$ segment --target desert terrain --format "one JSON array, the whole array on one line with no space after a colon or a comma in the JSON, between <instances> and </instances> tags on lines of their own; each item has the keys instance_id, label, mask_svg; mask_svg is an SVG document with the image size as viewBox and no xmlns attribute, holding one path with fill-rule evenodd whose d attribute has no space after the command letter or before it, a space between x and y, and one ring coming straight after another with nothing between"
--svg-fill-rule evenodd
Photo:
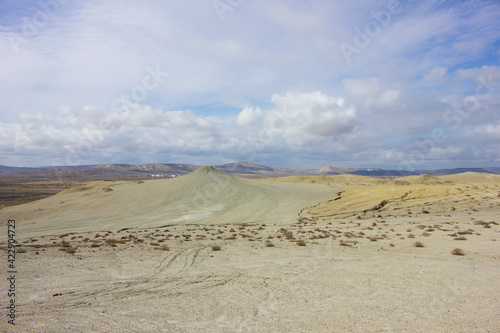
<instances>
[{"instance_id":1,"label":"desert terrain","mask_svg":"<svg viewBox=\"0 0 500 333\"><path fill-rule=\"evenodd\" d=\"M323 176L298 176L262 179L247 179L229 175L211 167L203 167L192 173L171 179L122 181L98 181L79 185L40 200L1 209L0 260L7 266L7 219L15 219L17 242L16 326L10 325L5 317L0 321L0 331L15 332L499 332L500 325L500 176L483 173L469 173L441 176L419 175L389 180L353 175ZM3 291L10 287L4 273L0 286Z\"/></svg>"}]
</instances>

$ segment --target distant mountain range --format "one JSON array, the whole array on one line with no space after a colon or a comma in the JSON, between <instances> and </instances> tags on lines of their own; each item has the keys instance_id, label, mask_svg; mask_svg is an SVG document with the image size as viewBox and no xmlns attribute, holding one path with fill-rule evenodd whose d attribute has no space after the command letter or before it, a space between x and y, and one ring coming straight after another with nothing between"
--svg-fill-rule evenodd
<instances>
[{"instance_id":1,"label":"distant mountain range","mask_svg":"<svg viewBox=\"0 0 500 333\"><path fill-rule=\"evenodd\" d=\"M34 168L0 166L0 176L13 175L19 175L39 177L137 177L145 178L150 177L166 177L177 176L187 174L197 170L200 166L188 164L169 164L156 163L152 164L135 165L131 164L108 164L81 166L38 167ZM409 171L373 169L340 168L328 165L320 169L295 169L272 167L264 166L252 163L241 162L219 165L213 167L230 174L254 177L272 177L287 176L310 175L331 175L348 174L387 178L426 174L437 176L461 173L466 172L480 172L485 173L500 174L500 167L470 168L463 168Z\"/></svg>"}]
</instances>

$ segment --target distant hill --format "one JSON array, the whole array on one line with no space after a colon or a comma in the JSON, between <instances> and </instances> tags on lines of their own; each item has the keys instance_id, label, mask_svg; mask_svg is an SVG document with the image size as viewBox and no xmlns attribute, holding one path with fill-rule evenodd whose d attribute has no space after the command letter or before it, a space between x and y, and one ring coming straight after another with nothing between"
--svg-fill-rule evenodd
<instances>
[{"instance_id":1,"label":"distant hill","mask_svg":"<svg viewBox=\"0 0 500 333\"><path fill-rule=\"evenodd\" d=\"M13 175L20 175L38 177L90 177L101 178L112 177L116 178L123 177L135 177L139 178L156 177L169 177L182 175L190 173L200 168L200 166L189 164L157 163L140 165L130 164L109 164L78 166L41 167L35 168L0 166L0 176ZM344 174L382 178L391 178L424 175L439 176L470 172L496 174L500 174L500 168L495 167L481 168L463 168L411 171L389 170L368 168L364 169L348 168L341 168L329 165L323 167L319 169L294 169L264 166L253 163L240 162L213 166L226 173L251 177L274 177L297 176L331 176Z\"/></svg>"}]
</instances>

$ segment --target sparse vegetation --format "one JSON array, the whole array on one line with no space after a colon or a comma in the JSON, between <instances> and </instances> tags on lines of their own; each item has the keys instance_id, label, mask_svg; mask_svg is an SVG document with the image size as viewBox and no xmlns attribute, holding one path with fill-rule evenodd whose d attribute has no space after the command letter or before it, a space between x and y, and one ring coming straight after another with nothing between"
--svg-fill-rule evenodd
<instances>
[{"instance_id":1,"label":"sparse vegetation","mask_svg":"<svg viewBox=\"0 0 500 333\"><path fill-rule=\"evenodd\" d=\"M306 246L306 242L303 240L299 240L295 243L299 246Z\"/></svg>"},{"instance_id":2,"label":"sparse vegetation","mask_svg":"<svg viewBox=\"0 0 500 333\"><path fill-rule=\"evenodd\" d=\"M468 239L464 236L457 236L459 237L455 237L454 240L466 240Z\"/></svg>"},{"instance_id":3,"label":"sparse vegetation","mask_svg":"<svg viewBox=\"0 0 500 333\"><path fill-rule=\"evenodd\" d=\"M421 241L417 241L412 245L415 247L424 247L423 243L419 242Z\"/></svg>"},{"instance_id":4,"label":"sparse vegetation","mask_svg":"<svg viewBox=\"0 0 500 333\"><path fill-rule=\"evenodd\" d=\"M465 253L462 249L458 248L454 248L451 252L452 255L457 255L461 256L465 255Z\"/></svg>"},{"instance_id":5,"label":"sparse vegetation","mask_svg":"<svg viewBox=\"0 0 500 333\"><path fill-rule=\"evenodd\" d=\"M272 242L268 241L265 243L266 248L267 247L274 247L275 246Z\"/></svg>"},{"instance_id":6,"label":"sparse vegetation","mask_svg":"<svg viewBox=\"0 0 500 333\"><path fill-rule=\"evenodd\" d=\"M18 248L17 248L16 252L19 253L25 253L28 251L24 248L20 247Z\"/></svg>"},{"instance_id":7,"label":"sparse vegetation","mask_svg":"<svg viewBox=\"0 0 500 333\"><path fill-rule=\"evenodd\" d=\"M212 251L220 251L221 249L222 248L218 245L212 245Z\"/></svg>"},{"instance_id":8,"label":"sparse vegetation","mask_svg":"<svg viewBox=\"0 0 500 333\"><path fill-rule=\"evenodd\" d=\"M76 248L72 247L65 247L64 250L66 253L73 254L76 252Z\"/></svg>"}]
</instances>

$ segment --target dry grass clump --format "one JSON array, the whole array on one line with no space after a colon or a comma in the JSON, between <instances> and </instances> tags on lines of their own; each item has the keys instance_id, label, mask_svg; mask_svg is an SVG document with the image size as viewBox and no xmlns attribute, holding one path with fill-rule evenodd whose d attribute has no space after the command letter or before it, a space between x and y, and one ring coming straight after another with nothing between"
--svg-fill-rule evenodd
<instances>
[{"instance_id":1,"label":"dry grass clump","mask_svg":"<svg viewBox=\"0 0 500 333\"><path fill-rule=\"evenodd\" d=\"M212 251L220 251L221 249L222 248L218 245L212 245Z\"/></svg>"},{"instance_id":2,"label":"dry grass clump","mask_svg":"<svg viewBox=\"0 0 500 333\"><path fill-rule=\"evenodd\" d=\"M72 247L65 247L64 250L66 253L73 254L76 252L76 248Z\"/></svg>"},{"instance_id":3,"label":"dry grass clump","mask_svg":"<svg viewBox=\"0 0 500 333\"><path fill-rule=\"evenodd\" d=\"M268 241L265 243L266 248L267 247L274 247L275 246L272 242Z\"/></svg>"},{"instance_id":4,"label":"dry grass clump","mask_svg":"<svg viewBox=\"0 0 500 333\"><path fill-rule=\"evenodd\" d=\"M466 254L465 253L462 249L458 248L454 248L451 252L452 255L458 255L462 256Z\"/></svg>"},{"instance_id":5,"label":"dry grass clump","mask_svg":"<svg viewBox=\"0 0 500 333\"><path fill-rule=\"evenodd\" d=\"M165 251L169 251L170 249L170 248L167 244L163 244L159 249Z\"/></svg>"},{"instance_id":6,"label":"dry grass clump","mask_svg":"<svg viewBox=\"0 0 500 333\"><path fill-rule=\"evenodd\" d=\"M458 236L460 237L455 237L454 240L466 240L468 239L464 236Z\"/></svg>"},{"instance_id":7,"label":"dry grass clump","mask_svg":"<svg viewBox=\"0 0 500 333\"><path fill-rule=\"evenodd\" d=\"M299 246L306 246L306 242L303 240L299 240L295 243Z\"/></svg>"},{"instance_id":8,"label":"dry grass clump","mask_svg":"<svg viewBox=\"0 0 500 333\"><path fill-rule=\"evenodd\" d=\"M410 238L415 238L415 235L413 234L408 234L407 237Z\"/></svg>"},{"instance_id":9,"label":"dry grass clump","mask_svg":"<svg viewBox=\"0 0 500 333\"><path fill-rule=\"evenodd\" d=\"M417 241L412 245L415 247L424 247L423 243L422 243L418 241Z\"/></svg>"},{"instance_id":10,"label":"dry grass clump","mask_svg":"<svg viewBox=\"0 0 500 333\"><path fill-rule=\"evenodd\" d=\"M20 247L18 248L17 248L16 252L19 253L25 253L28 251L24 248Z\"/></svg>"},{"instance_id":11,"label":"dry grass clump","mask_svg":"<svg viewBox=\"0 0 500 333\"><path fill-rule=\"evenodd\" d=\"M95 248L103 246L102 245L102 243L92 243L90 247Z\"/></svg>"}]
</instances>

